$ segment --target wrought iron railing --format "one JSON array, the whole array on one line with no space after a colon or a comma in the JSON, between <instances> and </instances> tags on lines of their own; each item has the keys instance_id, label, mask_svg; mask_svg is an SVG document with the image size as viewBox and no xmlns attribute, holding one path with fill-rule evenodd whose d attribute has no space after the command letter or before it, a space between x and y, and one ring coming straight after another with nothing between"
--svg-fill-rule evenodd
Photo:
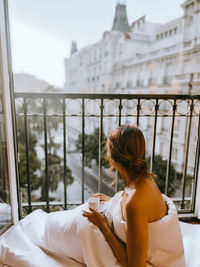
<instances>
[{"instance_id":1,"label":"wrought iron railing","mask_svg":"<svg viewBox=\"0 0 200 267\"><path fill-rule=\"evenodd\" d=\"M180 214L189 213L194 213L195 207L199 163L200 141L200 95L141 95L89 94L41 93L15 93L15 101L18 131L18 143L20 178L23 213L28 213L37 208L42 208L49 212L56 209L67 209L74 205L78 205L84 202L86 198L86 189L92 188L91 193L97 191L112 195L120 188L119 179L113 186L105 161L105 140L110 131L122 124L128 123L137 125L142 129L146 139L149 165L151 171L164 170L164 180L161 186L163 193L170 195L174 200ZM53 199L50 195L54 181L52 174L56 176L59 171L59 184L62 179L62 197ZM81 188L73 200L68 199L69 188L73 186L69 180L74 174ZM98 139L93 143L99 148L94 152L89 151L89 144L96 132ZM43 186L43 196L36 199L32 191L37 191ZM42 165L35 167L33 163L37 157L39 157ZM37 149L33 148L33 143L41 145L36 145ZM52 121L56 122L53 127ZM88 153L93 153L93 157Z\"/></svg>"}]
</instances>

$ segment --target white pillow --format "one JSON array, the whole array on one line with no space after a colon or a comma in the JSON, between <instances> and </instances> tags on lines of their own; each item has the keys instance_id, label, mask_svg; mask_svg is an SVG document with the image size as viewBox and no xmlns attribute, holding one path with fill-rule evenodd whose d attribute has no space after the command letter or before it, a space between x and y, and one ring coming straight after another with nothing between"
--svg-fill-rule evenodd
<instances>
[{"instance_id":1,"label":"white pillow","mask_svg":"<svg viewBox=\"0 0 200 267\"><path fill-rule=\"evenodd\" d=\"M184 250L185 257L186 263L188 267L200 267L200 225L191 224L182 222L180 222L180 226L183 240Z\"/></svg>"},{"instance_id":2,"label":"white pillow","mask_svg":"<svg viewBox=\"0 0 200 267\"><path fill-rule=\"evenodd\" d=\"M50 255L46 253L40 248L35 245L24 233L19 223L18 225L13 226L5 233L3 235L0 239L0 266L4 267L8 265L8 266L21 267L47 267L45 266L52 267L80 267L84 266L70 259L63 259L59 257L54 255Z\"/></svg>"}]
</instances>

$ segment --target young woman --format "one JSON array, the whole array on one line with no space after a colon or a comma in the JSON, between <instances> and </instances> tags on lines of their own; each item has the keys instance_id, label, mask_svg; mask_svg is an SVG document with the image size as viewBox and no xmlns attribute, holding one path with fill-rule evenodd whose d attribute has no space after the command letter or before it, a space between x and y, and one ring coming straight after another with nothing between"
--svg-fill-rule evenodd
<instances>
[{"instance_id":1,"label":"young woman","mask_svg":"<svg viewBox=\"0 0 200 267\"><path fill-rule=\"evenodd\" d=\"M105 216L93 209L91 209L91 213L84 212L83 216L87 217L89 221L98 227L104 236L111 248L118 261L122 267L146 267L147 265L148 244L149 240L148 234L148 226L150 223L158 221L166 215L168 210L166 203L154 180L155 175L149 172L145 158L145 140L141 131L138 127L130 125L124 125L113 131L108 138L107 145L107 157L110 163L111 167L118 171L122 177L125 188L120 201L122 217L126 224L126 244L117 237L110 228L108 224ZM110 198L102 194L97 194L93 196L99 197L103 201L108 201ZM183 262L175 265L166 262L163 266L185 266Z\"/></svg>"},{"instance_id":2,"label":"young woman","mask_svg":"<svg viewBox=\"0 0 200 267\"><path fill-rule=\"evenodd\" d=\"M88 211L88 204L87 202L71 210L46 213L41 210L36 210L19 222L5 239L6 246L2 245L5 242L0 242L0 261L10 266L17 266L24 267L28 266L91 267L145 267L149 266L162 267L185 267L184 252L182 240L176 208L171 200L160 193L154 181L154 175L149 172L147 166L145 159L145 142L142 132L135 126L122 126L112 132L108 139L107 147L108 149L107 156L112 167L120 172L125 186L124 190L117 193L111 198L101 194L96 194L104 203L103 208L100 213L93 209L89 212L84 212L84 210ZM57 256L63 261L55 263L55 259L49 265L49 256L44 257L44 251Z\"/></svg>"}]
</instances>

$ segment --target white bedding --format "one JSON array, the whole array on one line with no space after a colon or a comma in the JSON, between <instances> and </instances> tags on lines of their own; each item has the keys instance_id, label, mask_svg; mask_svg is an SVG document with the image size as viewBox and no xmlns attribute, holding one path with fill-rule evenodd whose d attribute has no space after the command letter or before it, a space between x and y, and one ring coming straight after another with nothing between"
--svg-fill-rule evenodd
<instances>
[{"instance_id":1,"label":"white bedding","mask_svg":"<svg viewBox=\"0 0 200 267\"><path fill-rule=\"evenodd\" d=\"M183 242L184 246L184 250L186 262L188 267L200 267L200 225L191 224L180 222L180 226L182 234Z\"/></svg>"},{"instance_id":2,"label":"white bedding","mask_svg":"<svg viewBox=\"0 0 200 267\"><path fill-rule=\"evenodd\" d=\"M115 258L112 251L99 230L84 217L82 215L82 210L85 209L87 204L84 204L73 210L48 214L40 210L35 211L22 220L16 225L10 228L0 239L0 267L4 266L23 267L74 267L120 267ZM184 267L183 255L177 255L182 253L180 242L176 244L179 235L177 225L174 225L174 213L173 216L166 216L158 222L154 223L149 226L149 231L151 231L149 243L151 247L148 257L152 259L155 267ZM200 267L200 226L180 223L185 252L186 266L191 267ZM170 226L170 220L174 231L174 241L168 238L162 248L155 250L154 246L158 242L161 235L167 239L168 232L162 231L162 225ZM114 213L113 220L118 235L121 235L121 239L125 238L123 233L123 229L124 222L120 223L121 218L116 209ZM172 257L167 259L167 253L175 253ZM159 235L153 232L160 227ZM172 262L174 256L178 259Z\"/></svg>"},{"instance_id":3,"label":"white bedding","mask_svg":"<svg viewBox=\"0 0 200 267\"><path fill-rule=\"evenodd\" d=\"M27 216L16 225L12 227L0 238L0 262L15 267L66 267L101 267L106 266L119 267L119 266L108 244L99 230L92 224L88 222L87 218L82 216L82 211L86 205L82 205L73 210L48 214L40 210L34 212Z\"/></svg>"}]
</instances>

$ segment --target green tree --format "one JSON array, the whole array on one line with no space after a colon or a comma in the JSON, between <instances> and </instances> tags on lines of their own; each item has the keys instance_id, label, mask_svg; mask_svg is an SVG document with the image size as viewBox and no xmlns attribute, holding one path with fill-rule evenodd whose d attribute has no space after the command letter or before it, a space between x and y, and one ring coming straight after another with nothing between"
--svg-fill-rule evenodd
<instances>
[{"instance_id":1,"label":"green tree","mask_svg":"<svg viewBox=\"0 0 200 267\"><path fill-rule=\"evenodd\" d=\"M56 191L58 187L59 182L63 180L64 174L64 169L61 158L58 155L54 154L48 154L48 176L49 190L52 191ZM46 173L44 168L43 167L43 172L41 178L41 196L40 200L45 201L46 199ZM67 165L66 167L66 179L67 185L72 184L74 180L72 175L71 171Z\"/></svg>"},{"instance_id":2,"label":"green tree","mask_svg":"<svg viewBox=\"0 0 200 267\"><path fill-rule=\"evenodd\" d=\"M30 166L29 171L30 175L31 189L33 190L41 188L41 196L40 200L46 200L46 183L45 164L40 161L37 156L36 148L39 144L38 142L44 135L44 123L43 119L39 116L33 116L28 122L29 153L29 158ZM56 131L59 129L59 125L62 118L53 116L48 118L47 119L47 143L48 165L48 170L49 190L54 191L57 189L59 182L63 180L64 172L63 161L58 155L58 151L62 145L55 142ZM23 117L18 117L17 123L18 133L18 144L19 160L20 182L20 187L27 187L27 169L26 150L25 139L26 141L24 123ZM60 107L58 101L53 101L48 104L48 108L52 114L57 114ZM37 108L37 103L33 101L29 101L30 108L34 113L41 113L40 108ZM66 170L67 184L71 184L73 182L73 178L71 174L71 171L67 165ZM23 113L23 107L20 108L18 112ZM41 146L44 148L44 145Z\"/></svg>"},{"instance_id":3,"label":"green tree","mask_svg":"<svg viewBox=\"0 0 200 267\"><path fill-rule=\"evenodd\" d=\"M156 177L155 181L157 184L161 192L164 193L165 191L166 172L167 168L167 160L162 159L161 155L155 155L154 160L153 169L153 173L155 173L157 177ZM176 172L172 164L170 168L170 169L168 185L168 196L170 196L174 193L176 188L175 186L174 179L176 175ZM150 164L150 158L147 158L147 162L149 166Z\"/></svg>"},{"instance_id":4,"label":"green tree","mask_svg":"<svg viewBox=\"0 0 200 267\"><path fill-rule=\"evenodd\" d=\"M60 119L55 117L52 117L48 119L47 135L48 139L47 141L48 161L48 172L49 190L52 191L56 191L58 187L59 181L63 181L64 173L64 167L62 163L62 160L60 156L58 156L58 152L61 146L61 144L55 142L55 133L59 128ZM46 198L46 177L45 168L43 168L43 172L41 178L41 196L40 200L45 200ZM66 168L66 175L67 185L69 185L73 183L74 179L72 175L71 170L67 165ZM43 132L40 127L39 131L43 134ZM52 104L51 109L54 109L54 106ZM44 148L44 145L41 146Z\"/></svg>"},{"instance_id":5,"label":"green tree","mask_svg":"<svg viewBox=\"0 0 200 267\"><path fill-rule=\"evenodd\" d=\"M99 128L95 128L94 131L94 133L90 134L85 134L84 137L85 147L84 145L85 151L85 155L86 165L90 167L91 167L91 161L95 159L97 166L99 162ZM105 166L103 167L108 168L109 166L106 156L106 144L107 138L103 132L102 141L102 166ZM82 151L82 134L79 134L78 139L76 143L76 147L78 151Z\"/></svg>"},{"instance_id":6,"label":"green tree","mask_svg":"<svg viewBox=\"0 0 200 267\"><path fill-rule=\"evenodd\" d=\"M37 139L35 135L29 129L28 133L29 141L29 156L28 154L29 160L29 171L31 187L33 190L38 188L39 184L39 182L38 177L39 179L38 173L40 169L41 165L40 161L37 156L36 149ZM17 133L18 143L19 163L20 183L21 188L22 187L26 187L27 185L27 162L26 151L25 136L25 132L22 120L18 119L18 126Z\"/></svg>"}]
</instances>

